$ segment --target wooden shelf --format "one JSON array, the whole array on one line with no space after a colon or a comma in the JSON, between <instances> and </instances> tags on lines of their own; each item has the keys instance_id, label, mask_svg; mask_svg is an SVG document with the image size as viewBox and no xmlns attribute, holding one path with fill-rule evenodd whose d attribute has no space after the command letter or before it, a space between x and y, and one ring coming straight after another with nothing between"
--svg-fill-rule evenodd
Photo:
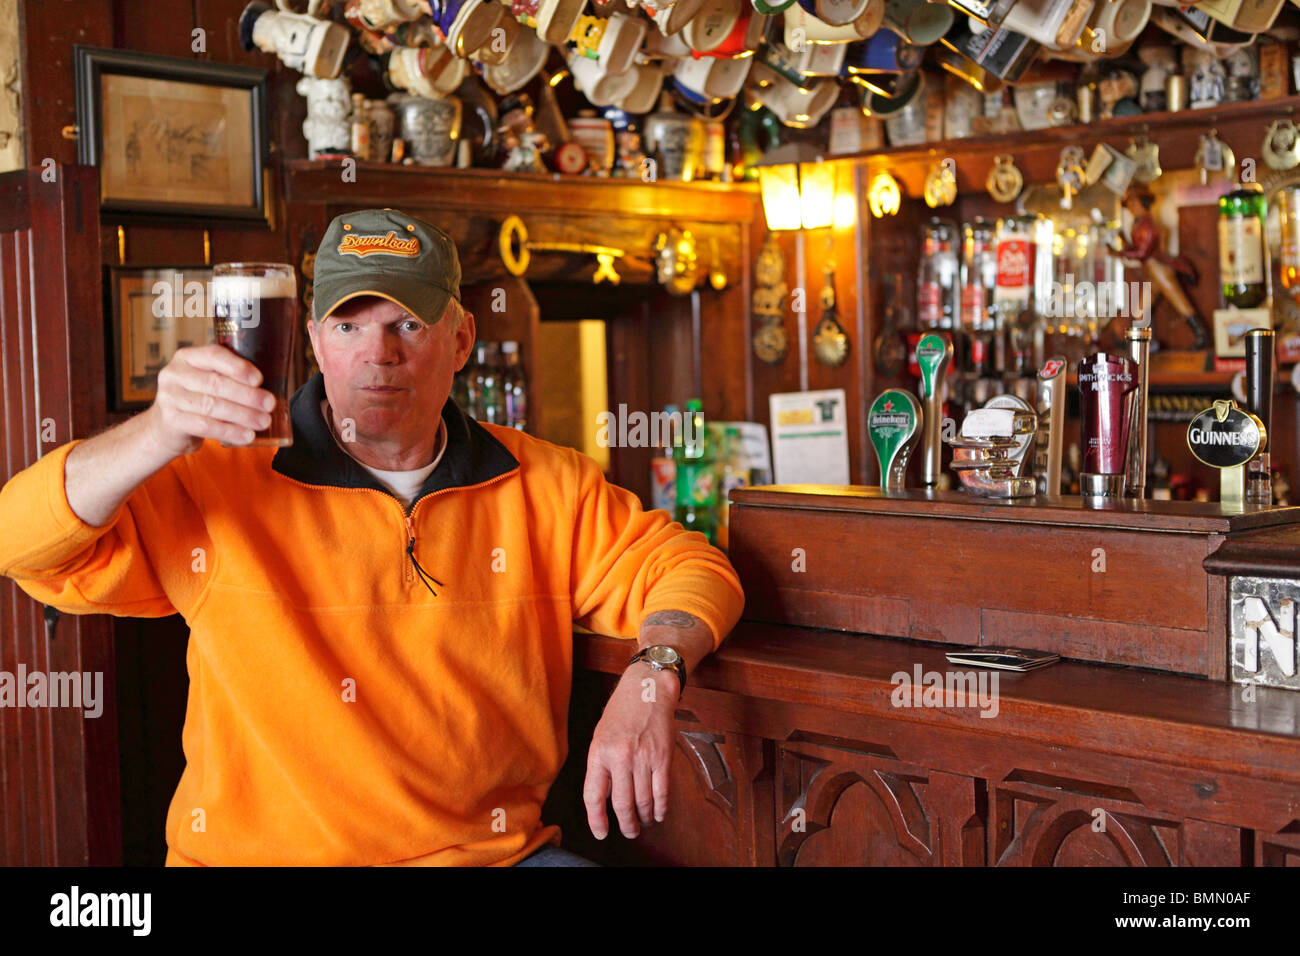
<instances>
[{"instance_id":1,"label":"wooden shelf","mask_svg":"<svg viewBox=\"0 0 1300 956\"><path fill-rule=\"evenodd\" d=\"M939 141L917 146L886 147L878 150L827 157L836 161L860 159L880 160L882 164L932 159L938 155L959 157L963 154L1010 152L1054 144L1063 146L1073 143L1093 142L1103 139L1145 135L1155 138L1179 130L1194 130L1200 133L1218 124L1258 118L1270 121L1289 115L1294 117L1300 109L1300 94L1279 99L1250 101L1226 104L1210 109L1153 112L1132 116L1098 120L1093 123Z\"/></svg>"},{"instance_id":2,"label":"wooden shelf","mask_svg":"<svg viewBox=\"0 0 1300 956\"><path fill-rule=\"evenodd\" d=\"M289 201L336 205L345 200L348 208L389 205L406 196L425 206L433 202L441 209L490 214L503 213L605 214L641 218L672 218L690 222L748 223L761 213L757 183L740 183L656 181L649 184L639 179L567 176L556 174L509 173L493 169L458 169L357 162L355 182L342 182L343 161L298 159L286 163L286 197Z\"/></svg>"},{"instance_id":3,"label":"wooden shelf","mask_svg":"<svg viewBox=\"0 0 1300 956\"><path fill-rule=\"evenodd\" d=\"M1052 180L1061 148L1077 144L1085 149L1085 160L1097 143L1105 140L1123 149L1129 138L1146 135L1160 146L1162 165L1166 170L1191 167L1200 136L1213 127L1239 158L1258 156L1267 124L1273 120L1300 115L1300 95L1276 99L1226 104L1210 109L1147 113L1068 126L932 142L915 146L901 146L828 157L828 161L864 165L869 171L886 170L902 182L909 198L920 197L923 177L938 160L948 158L955 160L959 192L983 191L995 155L1010 154L1025 176L1026 186ZM1260 170L1261 179L1270 170Z\"/></svg>"}]
</instances>

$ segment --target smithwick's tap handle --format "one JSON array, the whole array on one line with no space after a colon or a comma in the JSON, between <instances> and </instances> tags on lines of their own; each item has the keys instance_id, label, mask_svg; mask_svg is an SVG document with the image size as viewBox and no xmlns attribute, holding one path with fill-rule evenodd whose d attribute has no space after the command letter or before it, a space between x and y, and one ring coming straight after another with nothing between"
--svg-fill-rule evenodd
<instances>
[{"instance_id":1,"label":"smithwick's tap handle","mask_svg":"<svg viewBox=\"0 0 1300 956\"><path fill-rule=\"evenodd\" d=\"M887 389L878 396L870 407L868 415L868 433L878 459L881 479L880 487L886 491L902 491L905 487L905 474L907 462L920 434L923 418L922 408L911 393L901 389Z\"/></svg>"},{"instance_id":2,"label":"smithwick's tap handle","mask_svg":"<svg viewBox=\"0 0 1300 956\"><path fill-rule=\"evenodd\" d=\"M932 488L938 483L941 471L941 434L942 388L946 372L952 361L954 351L951 338L946 334L930 332L922 336L918 343L916 351L918 365L920 369L920 392L924 405L924 429L922 475L922 484Z\"/></svg>"},{"instance_id":3,"label":"smithwick's tap handle","mask_svg":"<svg viewBox=\"0 0 1300 956\"><path fill-rule=\"evenodd\" d=\"M1052 498L1060 496L1066 395L1067 360L1064 355L1050 357L1038 374L1037 408L1039 427L1034 462L1034 471L1039 493Z\"/></svg>"},{"instance_id":4,"label":"smithwick's tap handle","mask_svg":"<svg viewBox=\"0 0 1300 956\"><path fill-rule=\"evenodd\" d=\"M1272 416L1276 335L1273 329L1250 329L1245 334L1246 372L1246 411L1254 415L1263 425L1263 439L1259 453L1247 464L1247 477L1245 499L1253 504L1272 505L1271 452L1269 439L1272 428Z\"/></svg>"},{"instance_id":5,"label":"smithwick's tap handle","mask_svg":"<svg viewBox=\"0 0 1300 956\"><path fill-rule=\"evenodd\" d=\"M1137 374L1137 385L1130 397L1126 454L1126 491L1128 496L1139 499L1146 498L1147 448L1148 444L1149 360L1152 329L1147 326L1131 328L1126 331L1125 336L1129 356L1133 363Z\"/></svg>"}]
</instances>

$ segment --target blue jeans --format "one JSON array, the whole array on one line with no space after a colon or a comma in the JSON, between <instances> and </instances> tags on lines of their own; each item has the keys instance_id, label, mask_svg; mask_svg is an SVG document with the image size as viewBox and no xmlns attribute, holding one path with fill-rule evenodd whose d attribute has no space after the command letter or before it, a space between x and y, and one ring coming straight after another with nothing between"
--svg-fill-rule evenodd
<instances>
[{"instance_id":1,"label":"blue jeans","mask_svg":"<svg viewBox=\"0 0 1300 956\"><path fill-rule=\"evenodd\" d=\"M515 865L519 867L599 867L600 865L549 843Z\"/></svg>"}]
</instances>

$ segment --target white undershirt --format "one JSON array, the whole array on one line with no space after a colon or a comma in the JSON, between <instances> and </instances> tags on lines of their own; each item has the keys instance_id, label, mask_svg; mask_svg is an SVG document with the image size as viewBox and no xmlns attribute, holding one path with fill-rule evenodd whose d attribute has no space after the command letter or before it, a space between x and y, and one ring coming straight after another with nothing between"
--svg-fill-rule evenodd
<instances>
[{"instance_id":1,"label":"white undershirt","mask_svg":"<svg viewBox=\"0 0 1300 956\"><path fill-rule=\"evenodd\" d=\"M446 446L445 435L445 422L440 421L436 441L437 453L429 464L418 469L398 471L381 470L368 465L356 459L335 436L335 441L339 448L371 474L403 502L408 510L427 477L435 470L444 454ZM332 436L334 435L327 401L322 401L321 410Z\"/></svg>"}]
</instances>

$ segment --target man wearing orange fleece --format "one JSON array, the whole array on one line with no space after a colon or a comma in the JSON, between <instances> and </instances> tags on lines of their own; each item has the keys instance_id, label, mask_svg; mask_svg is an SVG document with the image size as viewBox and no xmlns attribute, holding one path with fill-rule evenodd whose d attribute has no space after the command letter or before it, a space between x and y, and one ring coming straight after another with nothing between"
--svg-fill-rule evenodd
<instances>
[{"instance_id":1,"label":"man wearing orange fleece","mask_svg":"<svg viewBox=\"0 0 1300 956\"><path fill-rule=\"evenodd\" d=\"M242 448L267 424L274 401L254 365L218 345L180 349L159 375L157 397L149 410L93 438L68 442L13 478L0 491L0 569L37 600L68 612L144 616L183 615L191 630L187 658L190 686L183 740L187 763L167 816L168 865L502 865L544 862L560 831L541 822L541 806L565 758L574 620L598 632L638 639L640 647L607 704L591 745L583 796L594 835L608 834L607 801L628 838L666 814L674 706L688 671L720 642L739 617L743 598L737 576L720 552L606 480L590 458L511 429L472 421L449 399L453 373L465 364L475 339L474 320L459 303L460 266L453 242L431 224L386 208L345 214L332 221L317 252L311 339L321 370L291 399L292 446Z\"/></svg>"}]
</instances>

